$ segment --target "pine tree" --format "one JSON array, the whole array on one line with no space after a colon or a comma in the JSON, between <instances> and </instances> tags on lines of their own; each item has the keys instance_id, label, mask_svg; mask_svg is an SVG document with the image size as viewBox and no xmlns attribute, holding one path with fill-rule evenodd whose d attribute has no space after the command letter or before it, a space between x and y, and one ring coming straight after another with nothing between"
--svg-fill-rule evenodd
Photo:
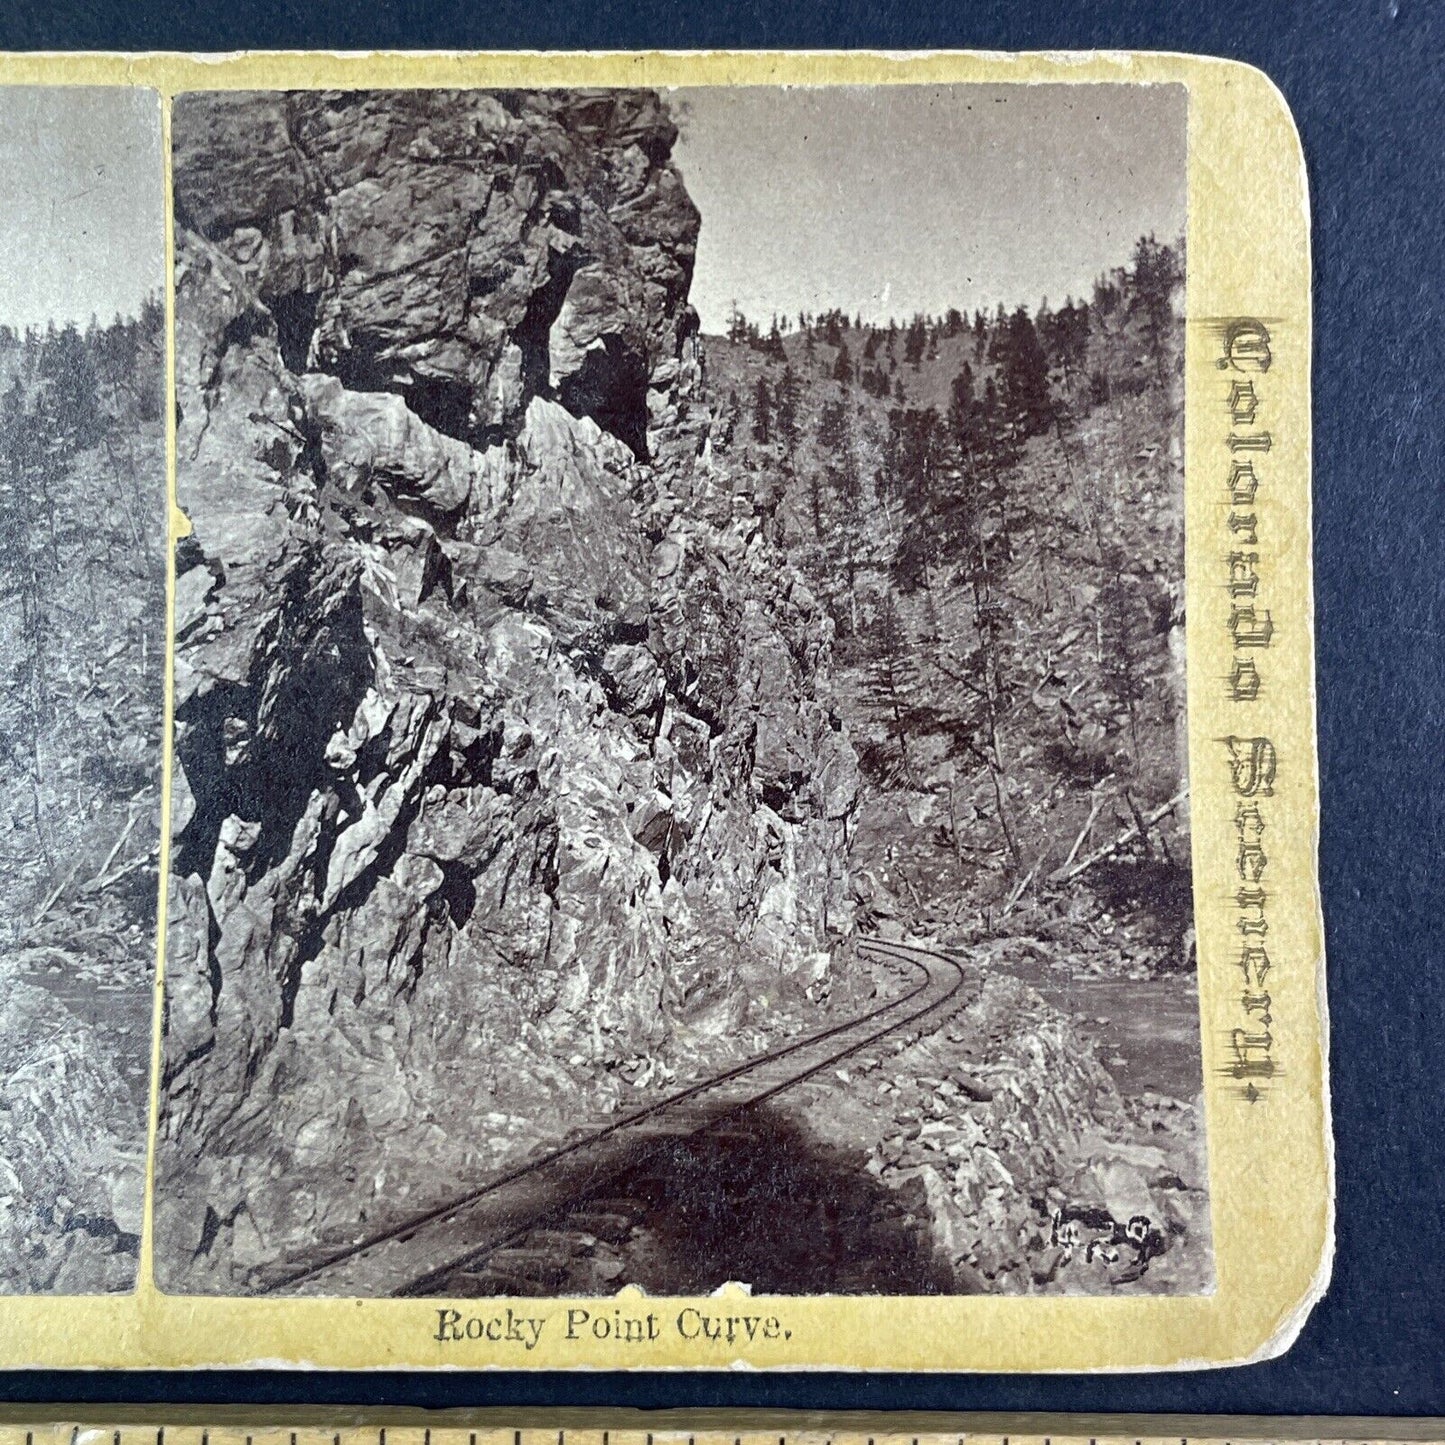
<instances>
[{"instance_id":1,"label":"pine tree","mask_svg":"<svg viewBox=\"0 0 1445 1445\"><path fill-rule=\"evenodd\" d=\"M797 410L800 390L798 378L791 365L787 365L775 389L774 424L778 436L790 455L795 450L798 439Z\"/></svg>"},{"instance_id":2,"label":"pine tree","mask_svg":"<svg viewBox=\"0 0 1445 1445\"><path fill-rule=\"evenodd\" d=\"M1011 415L1010 419L1027 435L1038 434L1049 426L1052 419L1052 406L1048 375L1048 364L1035 327L1026 310L1020 306L1010 317L1003 333L1000 360L1004 399Z\"/></svg>"},{"instance_id":3,"label":"pine tree","mask_svg":"<svg viewBox=\"0 0 1445 1445\"><path fill-rule=\"evenodd\" d=\"M1052 365L1057 365L1063 373L1065 387L1070 388L1075 378L1083 369L1086 361L1089 332L1089 309L1086 303L1077 305L1068 296L1063 307L1046 317L1040 316L1036 322L1039 338Z\"/></svg>"},{"instance_id":4,"label":"pine tree","mask_svg":"<svg viewBox=\"0 0 1445 1445\"><path fill-rule=\"evenodd\" d=\"M903 776L909 787L916 791L918 787L909 746L910 717L911 711L908 695L915 672L913 651L891 590L884 590L873 634L873 656L870 670L884 700Z\"/></svg>"},{"instance_id":5,"label":"pine tree","mask_svg":"<svg viewBox=\"0 0 1445 1445\"><path fill-rule=\"evenodd\" d=\"M1130 281L1133 293L1132 306L1142 310L1146 319L1146 330L1159 377L1163 378L1166 362L1166 336L1173 316L1172 301L1174 289L1183 275L1175 254L1168 246L1159 244L1151 234L1138 240L1133 254Z\"/></svg>"},{"instance_id":6,"label":"pine tree","mask_svg":"<svg viewBox=\"0 0 1445 1445\"><path fill-rule=\"evenodd\" d=\"M927 337L925 325L922 316L916 316L908 329L905 339L904 361L918 368L925 352Z\"/></svg>"},{"instance_id":7,"label":"pine tree","mask_svg":"<svg viewBox=\"0 0 1445 1445\"><path fill-rule=\"evenodd\" d=\"M51 625L48 597L52 580L60 565L54 499L54 451L38 415L28 407L24 388L16 376L0 408L0 472L4 475L0 496L0 585L7 596L19 598L18 633L24 650L14 693L27 755L24 765L29 785L34 832L48 872L55 868L54 848L44 793L46 768L44 738L53 720L54 706L50 683Z\"/></svg>"},{"instance_id":8,"label":"pine tree","mask_svg":"<svg viewBox=\"0 0 1445 1445\"><path fill-rule=\"evenodd\" d=\"M39 371L41 383L36 405L53 444L63 461L96 444L104 431L104 419L100 407L97 375L91 352L74 324L70 323L49 338L40 356Z\"/></svg>"},{"instance_id":9,"label":"pine tree","mask_svg":"<svg viewBox=\"0 0 1445 1445\"><path fill-rule=\"evenodd\" d=\"M893 562L893 576L900 590L908 594L929 583L929 558L937 549L938 540L935 529L937 496L936 482L942 455L942 436L938 415L932 408L894 408L889 417L888 455L896 492L902 503L905 522Z\"/></svg>"},{"instance_id":10,"label":"pine tree","mask_svg":"<svg viewBox=\"0 0 1445 1445\"><path fill-rule=\"evenodd\" d=\"M760 376L755 389L753 412L752 437L757 442L765 445L771 440L771 418L772 400L765 376Z\"/></svg>"},{"instance_id":11,"label":"pine tree","mask_svg":"<svg viewBox=\"0 0 1445 1445\"><path fill-rule=\"evenodd\" d=\"M1115 279L1107 275L1102 275L1094 281L1093 292L1093 309L1103 318L1110 318L1117 309L1121 298L1120 289Z\"/></svg>"},{"instance_id":12,"label":"pine tree","mask_svg":"<svg viewBox=\"0 0 1445 1445\"><path fill-rule=\"evenodd\" d=\"M955 446L967 446L971 440L975 403L973 370L969 363L965 361L959 373L953 380L950 390L950 404L946 420L949 434Z\"/></svg>"},{"instance_id":13,"label":"pine tree","mask_svg":"<svg viewBox=\"0 0 1445 1445\"><path fill-rule=\"evenodd\" d=\"M827 477L830 489L838 501L839 521L835 530L842 555L840 560L849 598L849 634L856 634L858 619L857 583L859 554L862 549L863 513L863 490L856 457L849 446L839 463L828 466Z\"/></svg>"}]
</instances>

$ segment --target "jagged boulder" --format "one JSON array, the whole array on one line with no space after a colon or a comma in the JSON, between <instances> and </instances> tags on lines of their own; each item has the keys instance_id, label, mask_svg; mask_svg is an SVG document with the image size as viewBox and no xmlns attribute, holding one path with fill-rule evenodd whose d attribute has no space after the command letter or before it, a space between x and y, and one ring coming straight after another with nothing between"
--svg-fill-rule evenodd
<instances>
[{"instance_id":1,"label":"jagged boulder","mask_svg":"<svg viewBox=\"0 0 1445 1445\"><path fill-rule=\"evenodd\" d=\"M308 415L319 431L319 441L328 476L347 492L358 493L374 482L399 500L417 502L446 517L471 504L472 515L494 513L501 477L489 475L488 463L495 454L480 452L422 422L396 394L347 391L334 376L312 373L301 380Z\"/></svg>"},{"instance_id":2,"label":"jagged boulder","mask_svg":"<svg viewBox=\"0 0 1445 1445\"><path fill-rule=\"evenodd\" d=\"M223 247L275 316L288 366L299 371L311 360L355 390L396 392L424 420L456 437L518 423L530 394L547 387L580 414L592 415L638 451L645 447L646 389L652 372L676 355L675 317L691 280L698 213L667 159L677 132L656 97L635 92L426 92L211 94L184 97L177 106L175 188L178 214L186 224Z\"/></svg>"}]
</instances>

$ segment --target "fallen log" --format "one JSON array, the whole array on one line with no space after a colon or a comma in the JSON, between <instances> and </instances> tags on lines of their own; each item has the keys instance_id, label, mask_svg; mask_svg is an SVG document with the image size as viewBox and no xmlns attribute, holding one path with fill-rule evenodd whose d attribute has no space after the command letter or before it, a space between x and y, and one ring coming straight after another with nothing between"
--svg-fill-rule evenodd
<instances>
[{"instance_id":1,"label":"fallen log","mask_svg":"<svg viewBox=\"0 0 1445 1445\"><path fill-rule=\"evenodd\" d=\"M30 922L32 928L38 926L65 889L73 879L80 868L81 860L77 859L69 871L47 896Z\"/></svg>"},{"instance_id":2,"label":"fallen log","mask_svg":"<svg viewBox=\"0 0 1445 1445\"><path fill-rule=\"evenodd\" d=\"M136 815L133 809L128 811L125 827L113 845L95 876L90 880L92 885L99 883L117 856L130 834L134 825Z\"/></svg>"},{"instance_id":3,"label":"fallen log","mask_svg":"<svg viewBox=\"0 0 1445 1445\"><path fill-rule=\"evenodd\" d=\"M1055 876L1063 875L1073 863L1078 852L1091 831L1105 800L1102 790L1107 783L1113 780L1114 774L1110 774L1094 786L1091 795L1091 805L1088 818L1077 836L1062 865L1055 872Z\"/></svg>"},{"instance_id":4,"label":"fallen log","mask_svg":"<svg viewBox=\"0 0 1445 1445\"><path fill-rule=\"evenodd\" d=\"M1112 856L1177 807L1188 797L1189 790L1187 786L1172 798L1120 833L1113 841L1094 851L1072 866L1058 870L1050 878L1050 882L1056 884L1072 881L1097 864Z\"/></svg>"}]
</instances>

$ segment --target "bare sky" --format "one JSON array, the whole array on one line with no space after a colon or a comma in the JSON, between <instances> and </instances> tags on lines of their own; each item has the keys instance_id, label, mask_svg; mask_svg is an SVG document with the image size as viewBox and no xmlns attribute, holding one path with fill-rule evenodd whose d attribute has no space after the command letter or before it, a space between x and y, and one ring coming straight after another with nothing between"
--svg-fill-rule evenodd
<instances>
[{"instance_id":1,"label":"bare sky","mask_svg":"<svg viewBox=\"0 0 1445 1445\"><path fill-rule=\"evenodd\" d=\"M162 286L164 245L160 102L156 92L122 87L0 87L0 321L17 327L49 321L86 323L93 312L105 323L117 312L134 315L144 295Z\"/></svg>"},{"instance_id":2,"label":"bare sky","mask_svg":"<svg viewBox=\"0 0 1445 1445\"><path fill-rule=\"evenodd\" d=\"M707 331L723 330L733 303L765 325L771 313L839 308L871 320L1006 304L1062 303L1066 294L1085 296L1099 271L1126 262L1136 237L1149 231L1171 241L1185 230L1187 90L1179 85L1079 84L675 89L668 96L682 132L674 156L703 218L692 298Z\"/></svg>"}]
</instances>

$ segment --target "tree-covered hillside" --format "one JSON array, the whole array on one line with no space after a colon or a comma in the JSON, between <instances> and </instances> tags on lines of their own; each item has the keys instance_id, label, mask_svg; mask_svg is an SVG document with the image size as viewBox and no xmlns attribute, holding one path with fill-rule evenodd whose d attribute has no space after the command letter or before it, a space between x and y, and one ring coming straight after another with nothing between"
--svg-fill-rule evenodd
<instances>
[{"instance_id":1,"label":"tree-covered hillside","mask_svg":"<svg viewBox=\"0 0 1445 1445\"><path fill-rule=\"evenodd\" d=\"M1127 264L1098 279L1089 299L866 326L839 313L757 321L735 314L727 338L706 338L706 377L714 411L707 460L756 506L832 615L846 729L856 742L871 786L852 851L862 904L878 918L938 926L976 939L1012 933L1067 942L1074 964L1087 954L1101 971L1152 972L1188 965L1191 945L1183 716L1182 247L1141 237Z\"/></svg>"},{"instance_id":2,"label":"tree-covered hillside","mask_svg":"<svg viewBox=\"0 0 1445 1445\"><path fill-rule=\"evenodd\" d=\"M150 970L155 950L164 645L165 473L163 435L164 345L162 307L152 300L137 319L23 332L0 326L0 651L0 1027L10 1046L0 1110L0 1289L87 1291L130 1288L138 1250L151 999Z\"/></svg>"}]
</instances>

